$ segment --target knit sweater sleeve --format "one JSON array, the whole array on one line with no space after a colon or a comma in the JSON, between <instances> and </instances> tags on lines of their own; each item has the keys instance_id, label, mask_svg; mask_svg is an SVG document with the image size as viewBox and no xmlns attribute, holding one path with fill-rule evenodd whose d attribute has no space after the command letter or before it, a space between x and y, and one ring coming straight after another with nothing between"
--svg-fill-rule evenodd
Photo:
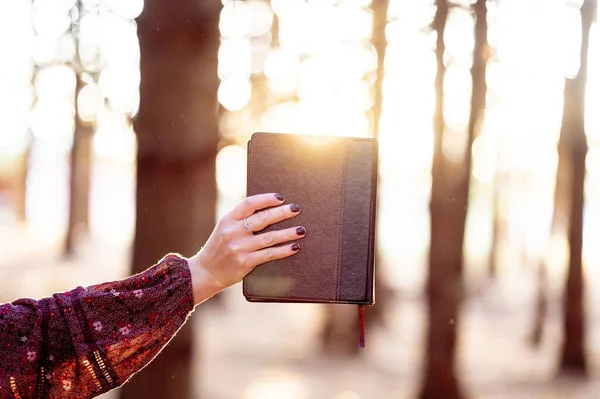
<instances>
[{"instance_id":1,"label":"knit sweater sleeve","mask_svg":"<svg viewBox=\"0 0 600 399\"><path fill-rule=\"evenodd\" d=\"M0 398L92 398L120 386L149 363L167 344L185 322L194 309L193 292L187 259L175 254L170 254L144 272L123 280L84 287L39 300L19 299L10 304L0 305Z\"/></svg>"}]
</instances>

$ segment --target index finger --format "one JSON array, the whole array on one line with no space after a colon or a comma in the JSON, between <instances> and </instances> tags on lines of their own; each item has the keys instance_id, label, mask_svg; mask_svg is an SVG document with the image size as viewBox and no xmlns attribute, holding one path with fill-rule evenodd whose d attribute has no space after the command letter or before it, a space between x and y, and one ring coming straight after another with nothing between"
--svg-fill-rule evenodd
<instances>
[{"instance_id":1,"label":"index finger","mask_svg":"<svg viewBox=\"0 0 600 399\"><path fill-rule=\"evenodd\" d=\"M285 201L284 195L277 193L266 193L264 194L259 194L247 197L236 205L231 212L231 216L235 219L241 220L255 213L256 211L270 207L279 205Z\"/></svg>"}]
</instances>

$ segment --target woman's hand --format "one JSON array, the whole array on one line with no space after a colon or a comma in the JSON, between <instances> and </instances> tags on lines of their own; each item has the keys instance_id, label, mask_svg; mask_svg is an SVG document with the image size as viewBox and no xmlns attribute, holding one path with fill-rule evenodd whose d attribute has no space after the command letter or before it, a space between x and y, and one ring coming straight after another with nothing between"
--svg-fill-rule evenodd
<instances>
[{"instance_id":1,"label":"woman's hand","mask_svg":"<svg viewBox=\"0 0 600 399\"><path fill-rule=\"evenodd\" d=\"M298 252L300 248L299 244L292 241L302 238L306 233L305 228L301 226L257 234L262 230L275 223L294 217L300 213L300 206L296 204L284 205L284 197L280 194L270 193L247 197L220 219L204 247L194 256L188 260L192 277L195 303L197 304L214 295L223 289L240 281L257 266L272 260L288 257ZM274 245L289 242L287 245L274 247Z\"/></svg>"}]
</instances>

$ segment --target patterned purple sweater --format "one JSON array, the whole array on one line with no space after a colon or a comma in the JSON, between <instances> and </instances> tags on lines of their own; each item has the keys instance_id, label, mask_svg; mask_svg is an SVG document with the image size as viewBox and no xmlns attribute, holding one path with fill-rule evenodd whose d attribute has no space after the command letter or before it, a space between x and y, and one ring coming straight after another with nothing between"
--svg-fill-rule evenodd
<instances>
[{"instance_id":1,"label":"patterned purple sweater","mask_svg":"<svg viewBox=\"0 0 600 399\"><path fill-rule=\"evenodd\" d=\"M194 308L193 293L187 260L178 255L170 254L144 272L120 281L105 283L85 288L81 287L40 300L20 299L10 304L0 305L0 399L39 398L89 398L97 396L121 385L150 362L165 346L185 322Z\"/></svg>"}]
</instances>

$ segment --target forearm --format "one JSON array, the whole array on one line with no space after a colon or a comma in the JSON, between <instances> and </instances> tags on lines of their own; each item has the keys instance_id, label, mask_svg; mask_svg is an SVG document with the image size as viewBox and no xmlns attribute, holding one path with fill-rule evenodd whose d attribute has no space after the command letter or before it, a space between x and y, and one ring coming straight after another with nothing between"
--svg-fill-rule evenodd
<instances>
[{"instance_id":1,"label":"forearm","mask_svg":"<svg viewBox=\"0 0 600 399\"><path fill-rule=\"evenodd\" d=\"M194 304L197 305L210 298L226 288L201 260L201 254L199 253L187 259L190 271L194 300Z\"/></svg>"}]
</instances>

